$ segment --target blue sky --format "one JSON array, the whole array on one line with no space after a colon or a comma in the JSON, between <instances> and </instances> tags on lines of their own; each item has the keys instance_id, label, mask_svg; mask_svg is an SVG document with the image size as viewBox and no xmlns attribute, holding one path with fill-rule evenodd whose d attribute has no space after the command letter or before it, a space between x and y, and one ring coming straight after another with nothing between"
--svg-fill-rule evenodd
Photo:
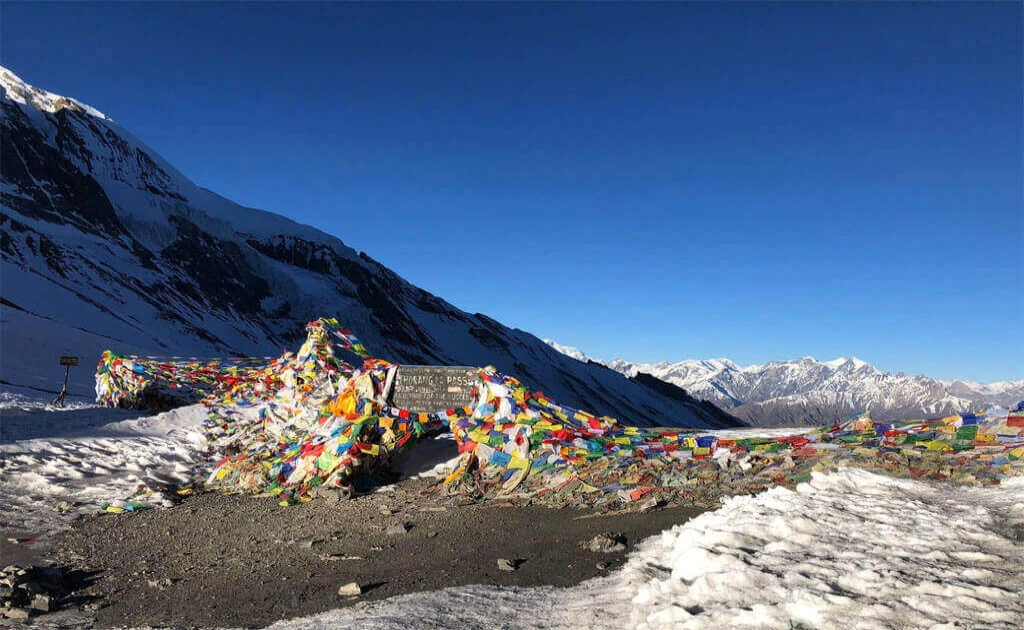
<instances>
[{"instance_id":1,"label":"blue sky","mask_svg":"<svg viewBox=\"0 0 1024 630\"><path fill-rule=\"evenodd\" d=\"M857 356L885 370L990 381L1024 378L1024 220L1022 172L1022 8L1009 2L881 4L368 4L167 3L154 5L41 3L0 5L0 61L34 85L92 104L134 133L196 182L240 203L277 212L332 233L456 306L603 357L650 361L727 356L743 364L804 356Z\"/></svg>"}]
</instances>

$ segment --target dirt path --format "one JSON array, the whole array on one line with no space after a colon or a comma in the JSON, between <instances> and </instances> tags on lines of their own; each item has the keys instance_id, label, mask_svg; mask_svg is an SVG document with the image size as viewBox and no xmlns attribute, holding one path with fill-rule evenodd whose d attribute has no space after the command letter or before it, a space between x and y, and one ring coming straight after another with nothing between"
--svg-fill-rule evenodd
<instances>
[{"instance_id":1,"label":"dirt path","mask_svg":"<svg viewBox=\"0 0 1024 630\"><path fill-rule=\"evenodd\" d=\"M96 576L81 596L99 598L98 626L146 625L261 627L281 619L312 614L360 602L413 592L473 584L513 586L573 585L621 565L627 552L597 553L579 548L578 543L606 531L623 532L631 548L639 540L694 517L700 510L679 507L638 514L578 518L588 513L554 509L452 505L430 481L404 481L391 492L379 492L339 504L321 500L288 508L279 507L274 499L206 493L191 497L177 507L127 515L100 515L77 520L72 530L55 544L54 553L60 563ZM365 591L356 599L338 596L338 587L356 581ZM497 559L523 560L515 572L499 571Z\"/></svg>"}]
</instances>

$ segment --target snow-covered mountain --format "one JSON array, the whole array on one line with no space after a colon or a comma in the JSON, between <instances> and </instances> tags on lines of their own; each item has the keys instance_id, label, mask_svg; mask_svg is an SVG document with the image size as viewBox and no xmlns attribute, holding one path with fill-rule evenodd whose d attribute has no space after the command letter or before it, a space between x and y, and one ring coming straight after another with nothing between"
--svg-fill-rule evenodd
<instances>
[{"instance_id":1,"label":"snow-covered mountain","mask_svg":"<svg viewBox=\"0 0 1024 630\"><path fill-rule=\"evenodd\" d=\"M550 339L543 339L544 342L559 352L576 360L585 363L593 360L578 349L562 345ZM599 360L595 362L601 363Z\"/></svg>"},{"instance_id":2,"label":"snow-covered mountain","mask_svg":"<svg viewBox=\"0 0 1024 630\"><path fill-rule=\"evenodd\" d=\"M954 380L940 381L949 393L959 397L978 402L995 401L994 404L1002 406L1009 406L1024 399L1024 380L1018 381L1004 381L986 384L979 383L972 381Z\"/></svg>"},{"instance_id":3,"label":"snow-covered mountain","mask_svg":"<svg viewBox=\"0 0 1024 630\"><path fill-rule=\"evenodd\" d=\"M604 366L583 364L562 355L529 333L505 326L483 314L468 314L407 282L366 254L356 252L337 238L275 214L243 207L195 184L113 121L83 103L34 88L1 67L0 253L2 257L1 378L5 383L52 389L64 376L56 361L61 354L82 356L82 366L72 369L72 393L91 390L92 367L105 347L123 353L189 356L275 356L303 339L305 322L320 316L336 316L379 357L406 364L492 365L565 404L615 416L626 423L704 427L733 426L737 419L675 387L667 390L630 379Z\"/></svg>"},{"instance_id":4,"label":"snow-covered mountain","mask_svg":"<svg viewBox=\"0 0 1024 630\"><path fill-rule=\"evenodd\" d=\"M983 411L994 405L1009 406L1024 398L1024 381L1009 381L985 385L966 381L940 381L923 376L910 376L883 372L860 359L843 357L830 361L819 361L811 357L742 367L727 359L689 360L676 363L638 364L618 359L606 362L593 359L577 349L548 343L569 356L603 364L630 377L644 373L683 388L696 397L708 400L754 425L796 424L801 425L823 424L868 410L875 419L890 420L944 415L968 411Z\"/></svg>"}]
</instances>

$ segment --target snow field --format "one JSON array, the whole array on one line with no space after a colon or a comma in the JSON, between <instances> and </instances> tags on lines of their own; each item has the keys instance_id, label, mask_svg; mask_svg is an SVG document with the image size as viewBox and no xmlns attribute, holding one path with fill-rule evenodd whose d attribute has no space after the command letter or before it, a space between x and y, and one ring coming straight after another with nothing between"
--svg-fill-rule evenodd
<instances>
[{"instance_id":1,"label":"snow field","mask_svg":"<svg viewBox=\"0 0 1024 630\"><path fill-rule=\"evenodd\" d=\"M798 624L808 628L935 628L955 620L988 628L1019 628L1024 622L1024 550L1018 540L1024 520L1024 484L1017 478L996 489L964 488L891 478L855 469L845 469L829 475L818 474L794 491L778 488L754 497L733 497L721 508L645 542L624 573L655 564L665 567L653 577L639 581L631 620L636 628L785 628Z\"/></svg>"},{"instance_id":2,"label":"snow field","mask_svg":"<svg viewBox=\"0 0 1024 630\"><path fill-rule=\"evenodd\" d=\"M146 417L139 417L139 411L116 410L76 403L73 408L58 410L36 399L7 392L0 396L5 442L9 437L26 436L31 438L0 444L0 503L3 507L0 528L30 532L36 540L45 541L64 528L77 514L94 513L106 505L125 506L128 498L142 483L152 487L185 484L195 479L194 469L202 463L202 451L205 441L201 426L207 412L200 404ZM147 505L171 505L168 498L158 493L138 498Z\"/></svg>"}]
</instances>

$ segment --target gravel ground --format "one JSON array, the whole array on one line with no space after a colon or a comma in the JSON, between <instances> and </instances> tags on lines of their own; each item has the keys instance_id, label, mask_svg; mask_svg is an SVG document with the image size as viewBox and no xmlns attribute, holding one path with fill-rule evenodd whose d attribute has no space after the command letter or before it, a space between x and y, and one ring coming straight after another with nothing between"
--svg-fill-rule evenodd
<instances>
[{"instance_id":1,"label":"gravel ground","mask_svg":"<svg viewBox=\"0 0 1024 630\"><path fill-rule=\"evenodd\" d=\"M520 508L497 505L455 505L436 481L410 480L395 484L392 491L372 493L343 503L319 500L283 509L271 498L206 492L190 497L176 507L133 514L105 514L82 518L54 545L53 554L59 564L92 577L78 596L99 606L94 623L101 628L130 625L262 627L279 620L407 593L473 584L512 586L573 585L621 565L627 552L599 553L582 549L578 544L606 531L622 532L629 545L695 516L700 510L689 508L659 509L644 513L595 516L589 512L532 507ZM364 592L355 598L338 595L339 586L356 581ZM498 570L498 559L519 560L516 571Z\"/></svg>"}]
</instances>

